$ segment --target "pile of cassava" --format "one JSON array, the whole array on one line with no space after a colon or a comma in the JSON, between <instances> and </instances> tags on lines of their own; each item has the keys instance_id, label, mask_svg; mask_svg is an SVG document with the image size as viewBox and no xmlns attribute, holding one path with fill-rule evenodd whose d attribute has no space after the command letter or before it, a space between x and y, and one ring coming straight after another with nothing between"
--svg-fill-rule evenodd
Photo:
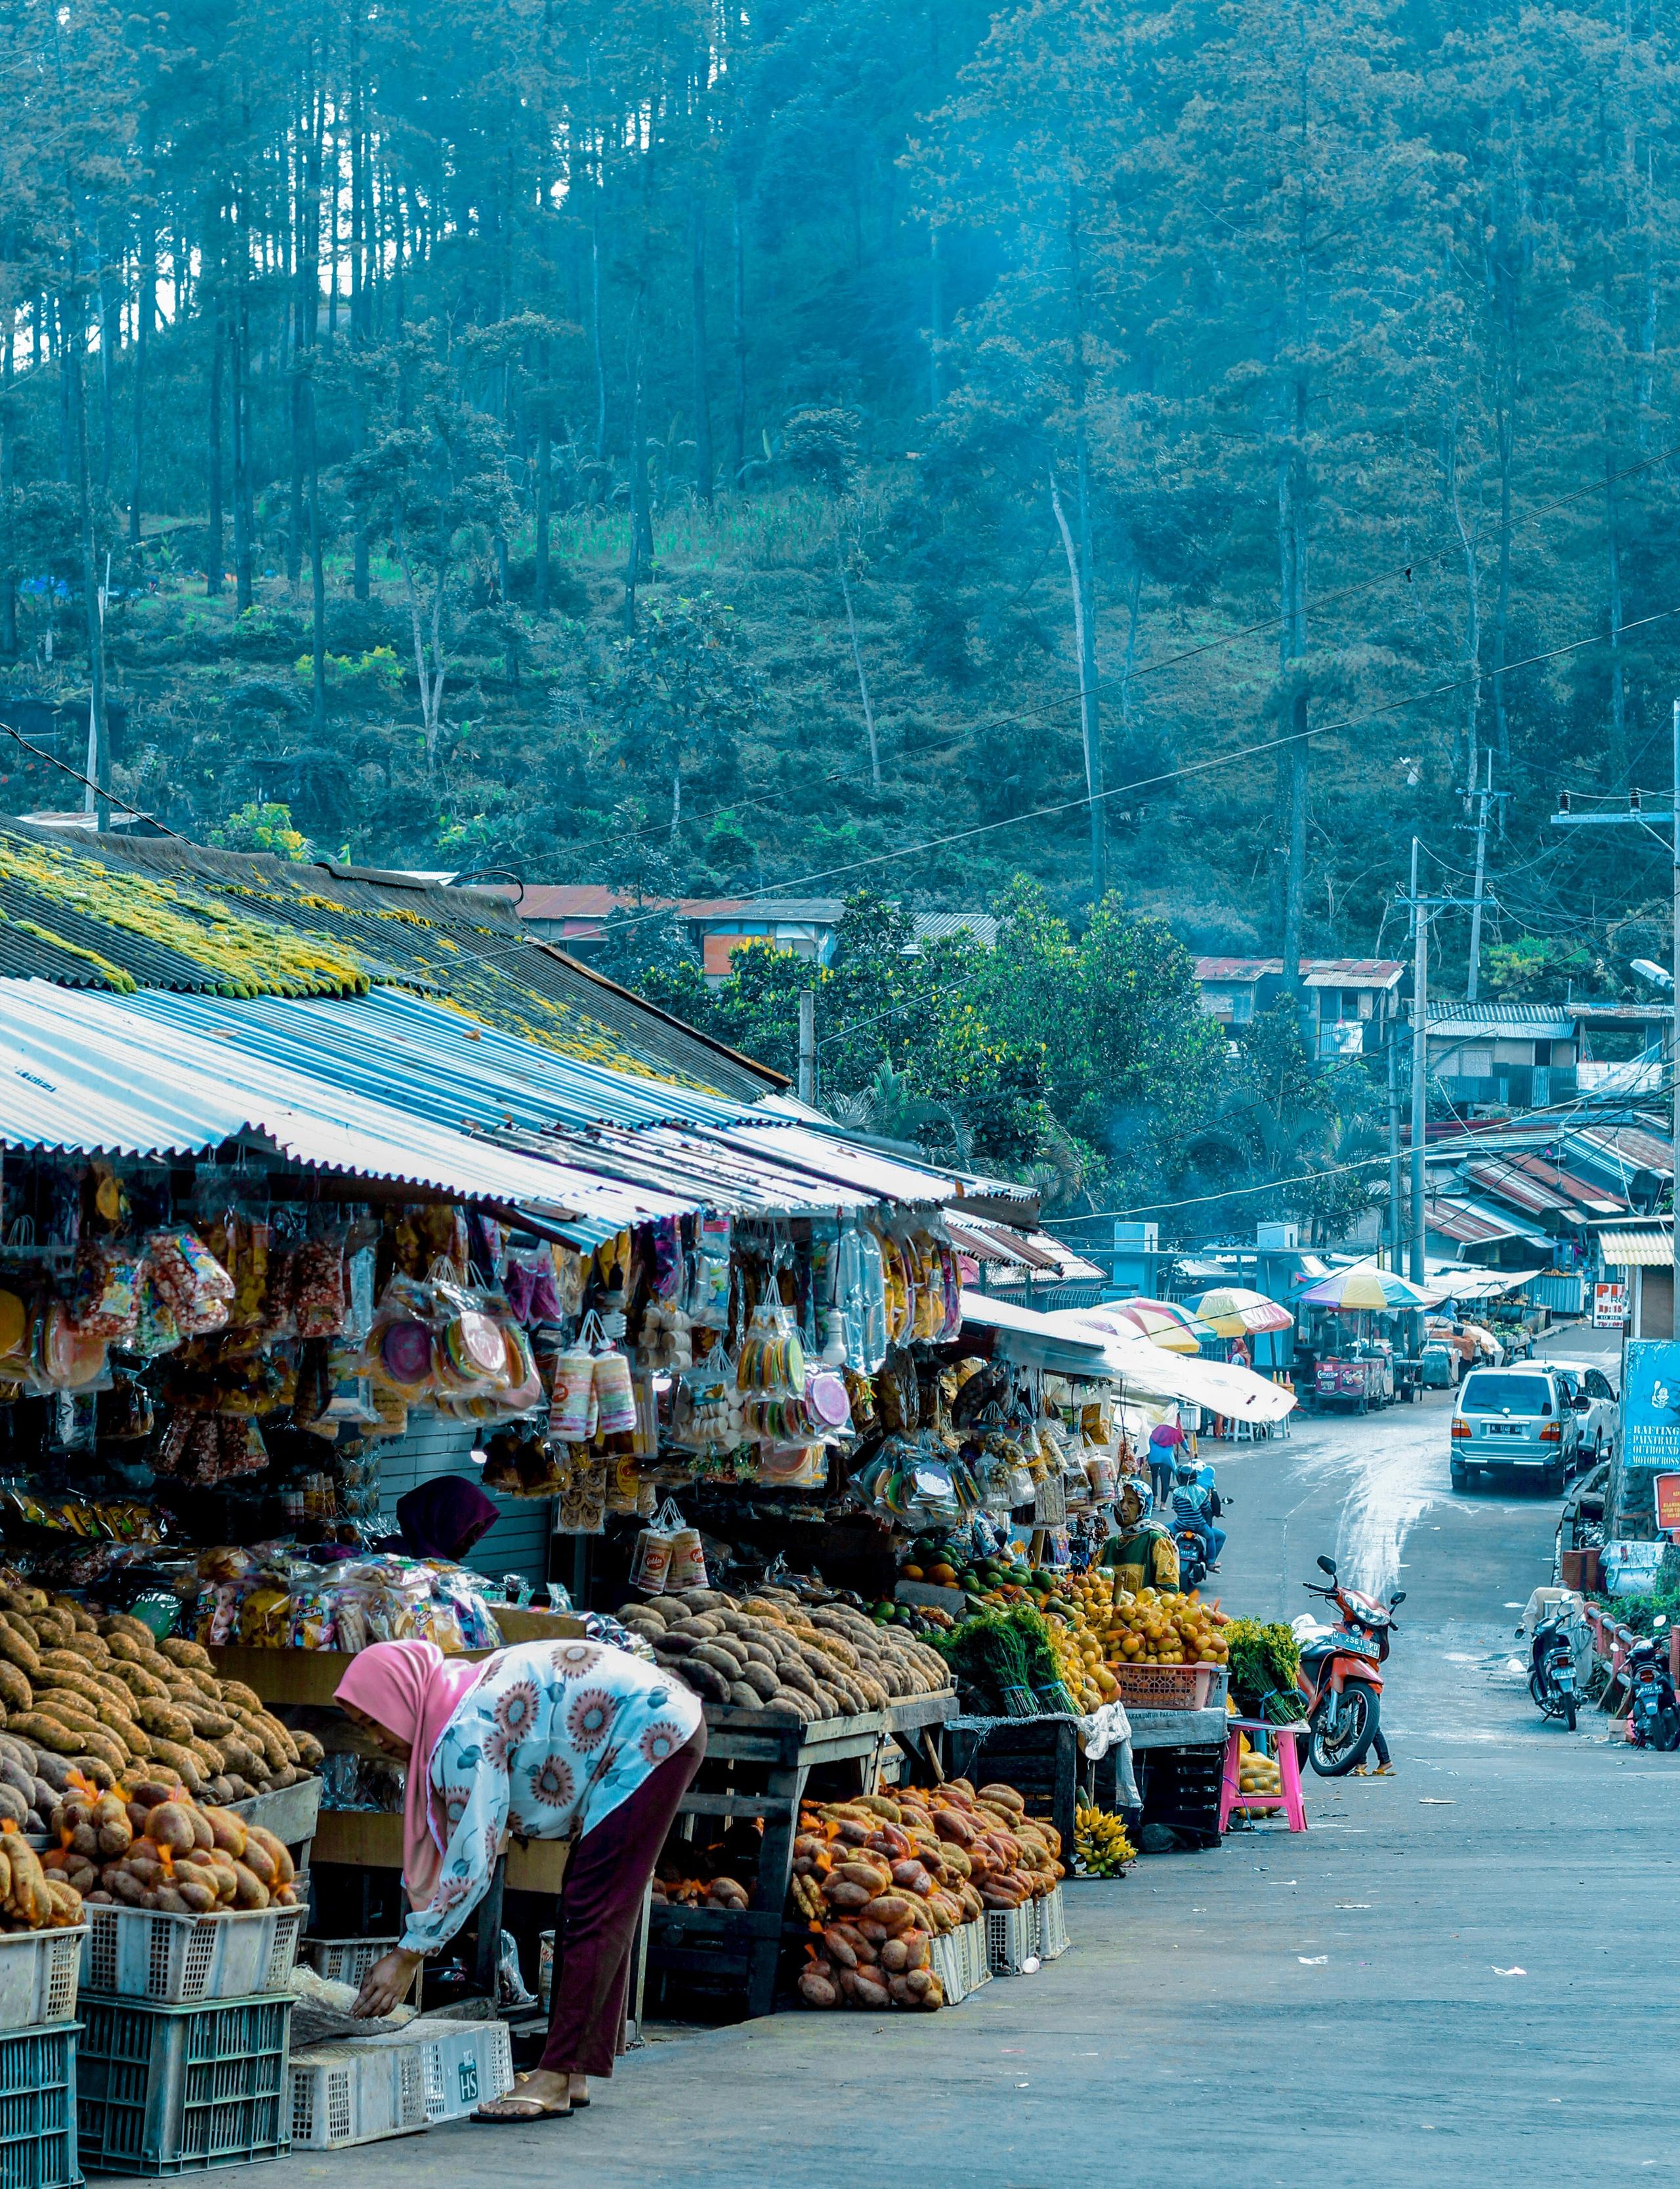
<instances>
[{"instance_id":1,"label":"pile of cassava","mask_svg":"<svg viewBox=\"0 0 1680 2189\"><path fill-rule=\"evenodd\" d=\"M936 2008L945 2003L940 1981L930 1966L931 1940L995 1908L1013 1908L1051 1891L1062 1875L1059 1835L1052 1825L1024 1818L1022 1796L998 1783L976 1790L967 1780L953 1779L933 1789L905 1790L897 1799L868 1795L803 1809L794 1858L789 1909L821 1934L797 1988L812 2006Z\"/></svg>"},{"instance_id":2,"label":"pile of cassava","mask_svg":"<svg viewBox=\"0 0 1680 2189\"><path fill-rule=\"evenodd\" d=\"M951 1671L939 1654L908 1633L878 1626L854 1609L837 1601L812 1603L791 1590L766 1587L743 1599L714 1590L693 1590L622 1605L614 1616L650 1642L659 1663L707 1702L800 1717L809 1723L867 1713L892 1700L948 1691Z\"/></svg>"},{"instance_id":3,"label":"pile of cassava","mask_svg":"<svg viewBox=\"0 0 1680 2189\"><path fill-rule=\"evenodd\" d=\"M160 1779L223 1805L295 1783L321 1761L320 1745L307 1734L293 1734L269 1712L250 1687L216 1677L206 1650L180 1638L158 1641L144 1622L122 1614L99 1618L75 1600L19 1584L0 1587L0 1816L22 1830L46 1831L57 1802L76 1785L108 1791L120 1784Z\"/></svg>"}]
</instances>

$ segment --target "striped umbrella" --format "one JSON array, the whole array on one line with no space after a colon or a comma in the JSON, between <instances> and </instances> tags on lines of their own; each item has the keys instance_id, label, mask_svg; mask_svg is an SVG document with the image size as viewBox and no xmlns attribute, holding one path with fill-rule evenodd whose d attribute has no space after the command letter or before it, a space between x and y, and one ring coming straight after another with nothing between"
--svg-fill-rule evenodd
<instances>
[{"instance_id":1,"label":"striped umbrella","mask_svg":"<svg viewBox=\"0 0 1680 2189\"><path fill-rule=\"evenodd\" d=\"M1436 1290L1415 1284L1396 1271L1381 1267L1373 1261L1366 1261L1333 1273L1298 1296L1297 1304L1315 1306L1341 1311L1372 1310L1383 1312L1429 1308L1439 1304L1445 1295Z\"/></svg>"},{"instance_id":2,"label":"striped umbrella","mask_svg":"<svg viewBox=\"0 0 1680 2189\"><path fill-rule=\"evenodd\" d=\"M1083 1312L1087 1320L1099 1321L1116 1336L1123 1338L1145 1338L1155 1345L1174 1352L1197 1353L1202 1339L1215 1335L1210 1326L1177 1303L1138 1298L1117 1302L1106 1302Z\"/></svg>"},{"instance_id":3,"label":"striped umbrella","mask_svg":"<svg viewBox=\"0 0 1680 2189\"><path fill-rule=\"evenodd\" d=\"M1191 1304L1197 1315L1219 1336L1230 1338L1283 1330L1292 1326L1295 1317L1280 1304L1253 1290L1235 1287L1212 1289Z\"/></svg>"}]
</instances>

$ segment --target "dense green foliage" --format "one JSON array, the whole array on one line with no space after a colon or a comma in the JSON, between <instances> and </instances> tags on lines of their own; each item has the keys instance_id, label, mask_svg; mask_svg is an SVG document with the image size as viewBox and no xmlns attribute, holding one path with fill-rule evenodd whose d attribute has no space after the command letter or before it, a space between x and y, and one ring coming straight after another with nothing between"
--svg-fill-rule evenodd
<instances>
[{"instance_id":1,"label":"dense green foliage","mask_svg":"<svg viewBox=\"0 0 1680 2189\"><path fill-rule=\"evenodd\" d=\"M78 768L100 580L112 580L97 666L130 712L111 786L200 834L314 845L375 861L711 893L767 886L978 908L1030 874L1043 894L1007 897L1008 953L993 974L933 952L913 978L964 985L935 1059L840 1046L829 1062L837 1092L949 1110L946 1134L1017 1156L1151 1175L1162 1134L1221 1179L1332 1155L1366 1111L1252 1053L1236 1096L1196 1048L1172 936L1196 948L1394 950L1410 837L1424 836L1426 881L1463 884L1462 787L1491 763L1505 807L1484 976L1502 993L1625 978L1629 955L1665 947L1661 846L1549 829L1554 793L1662 782L1680 637L1672 614L1676 19L1669 7L1455 11L1437 0L981 7L968 0L777 0L760 13L665 0L260 9L174 0L139 18L92 0L8 0L0 72L0 692L65 701L53 753ZM787 1055L782 976L747 968L721 1006L744 1042ZM81 786L40 759L13 754L0 794L14 811L78 802ZM900 977L861 947L835 974L860 1012ZM1466 923L1440 922L1438 978L1460 978ZM681 983L668 934L645 920L654 978Z\"/></svg>"}]
</instances>

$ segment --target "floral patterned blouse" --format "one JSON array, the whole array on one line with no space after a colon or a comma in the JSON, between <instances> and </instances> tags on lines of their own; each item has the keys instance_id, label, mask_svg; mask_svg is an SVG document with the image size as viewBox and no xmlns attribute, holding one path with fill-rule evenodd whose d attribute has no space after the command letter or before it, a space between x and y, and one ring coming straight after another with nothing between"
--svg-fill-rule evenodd
<instances>
[{"instance_id":1,"label":"floral patterned blouse","mask_svg":"<svg viewBox=\"0 0 1680 2189\"><path fill-rule=\"evenodd\" d=\"M463 1700L433 1753L431 1783L441 1796L450 1829L440 1877L429 1903L410 1910L402 1943L409 1951L430 1952L452 1937L489 1886L505 1830L529 1839L562 1839L591 1830L635 1791L657 1766L687 1744L702 1721L702 1705L695 1695L645 1660L600 1643L580 1639L511 1646L488 1660L484 1676Z\"/></svg>"}]
</instances>

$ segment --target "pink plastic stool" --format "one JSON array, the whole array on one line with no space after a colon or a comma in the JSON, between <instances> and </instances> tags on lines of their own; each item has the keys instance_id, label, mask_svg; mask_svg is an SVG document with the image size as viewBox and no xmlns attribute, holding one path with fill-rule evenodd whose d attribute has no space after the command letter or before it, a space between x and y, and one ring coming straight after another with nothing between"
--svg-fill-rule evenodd
<instances>
[{"instance_id":1,"label":"pink plastic stool","mask_svg":"<svg viewBox=\"0 0 1680 2189\"><path fill-rule=\"evenodd\" d=\"M1252 1811L1283 1809L1292 1832L1308 1830L1300 1782L1299 1742L1309 1731L1304 1721L1283 1724L1235 1717L1230 1720L1220 1802L1219 1830L1225 1831L1233 1809ZM1276 1796L1240 1791L1241 1734L1264 1733L1276 1740L1281 1791Z\"/></svg>"}]
</instances>

